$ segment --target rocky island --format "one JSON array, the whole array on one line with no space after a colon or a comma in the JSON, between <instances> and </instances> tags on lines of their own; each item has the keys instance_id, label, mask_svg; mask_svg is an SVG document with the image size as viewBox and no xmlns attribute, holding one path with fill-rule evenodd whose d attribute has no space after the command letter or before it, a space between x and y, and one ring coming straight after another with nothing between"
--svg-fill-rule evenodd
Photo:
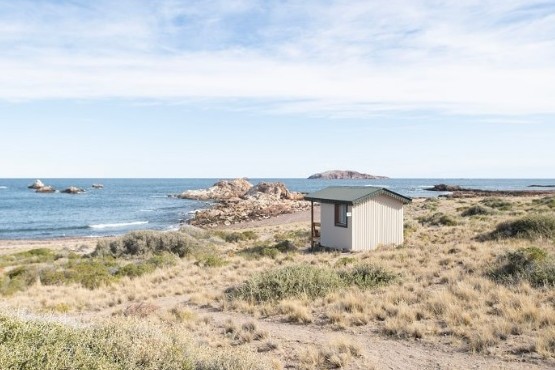
<instances>
[{"instance_id":1,"label":"rocky island","mask_svg":"<svg viewBox=\"0 0 555 370\"><path fill-rule=\"evenodd\" d=\"M389 177L383 176L379 176L357 172L358 171L346 170L331 170L320 173L316 173L308 177L308 179L321 179L325 180L334 179L386 179Z\"/></svg>"},{"instance_id":2,"label":"rocky island","mask_svg":"<svg viewBox=\"0 0 555 370\"><path fill-rule=\"evenodd\" d=\"M189 224L198 226L211 227L234 224L254 220L260 220L283 214L307 210L310 208L310 203L303 200L304 196L300 193L289 191L283 183L279 182L272 183L268 182L260 182L255 186L245 179L236 179L232 180L221 180L208 189L190 190L184 192L176 197L183 199L202 200L211 200L216 202L210 209L196 211L194 219L188 220Z\"/></svg>"}]
</instances>

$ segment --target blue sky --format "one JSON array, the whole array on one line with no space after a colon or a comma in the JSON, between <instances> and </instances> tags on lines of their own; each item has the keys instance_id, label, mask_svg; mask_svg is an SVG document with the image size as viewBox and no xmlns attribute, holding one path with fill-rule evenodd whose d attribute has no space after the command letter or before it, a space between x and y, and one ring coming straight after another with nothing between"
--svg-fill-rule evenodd
<instances>
[{"instance_id":1,"label":"blue sky","mask_svg":"<svg viewBox=\"0 0 555 370\"><path fill-rule=\"evenodd\" d=\"M189 1L167 0L155 1L20 1L0 0L0 177L302 177L328 169L350 169L394 177L555 177L555 3L551 1L302 1Z\"/></svg>"}]
</instances>

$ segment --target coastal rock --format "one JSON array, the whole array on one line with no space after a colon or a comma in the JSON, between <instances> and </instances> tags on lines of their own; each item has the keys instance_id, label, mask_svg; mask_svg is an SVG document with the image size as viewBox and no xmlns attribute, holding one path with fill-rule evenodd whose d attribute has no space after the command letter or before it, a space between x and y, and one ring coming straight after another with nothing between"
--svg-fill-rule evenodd
<instances>
[{"instance_id":1,"label":"coastal rock","mask_svg":"<svg viewBox=\"0 0 555 370\"><path fill-rule=\"evenodd\" d=\"M452 194L444 195L439 195L456 198L484 197L491 196L526 196L547 195L551 195L555 194L555 190L487 190L471 188L466 188L456 185L439 184L424 189L428 191L449 192Z\"/></svg>"},{"instance_id":2,"label":"coastal rock","mask_svg":"<svg viewBox=\"0 0 555 370\"><path fill-rule=\"evenodd\" d=\"M92 188L97 189L103 189L104 187L104 185L102 184L92 184Z\"/></svg>"},{"instance_id":3,"label":"coastal rock","mask_svg":"<svg viewBox=\"0 0 555 370\"><path fill-rule=\"evenodd\" d=\"M437 184L432 187L424 189L428 191L439 191L443 192L446 191L450 192L457 191L466 190L457 185Z\"/></svg>"},{"instance_id":4,"label":"coastal rock","mask_svg":"<svg viewBox=\"0 0 555 370\"><path fill-rule=\"evenodd\" d=\"M57 190L53 187L51 186L43 186L41 187L36 189L35 192L40 193L53 193Z\"/></svg>"},{"instance_id":5,"label":"coastal rock","mask_svg":"<svg viewBox=\"0 0 555 370\"><path fill-rule=\"evenodd\" d=\"M40 189L44 187L45 187L45 185L41 180L37 179L33 184L28 186L29 189L36 189L34 190Z\"/></svg>"},{"instance_id":6,"label":"coastal rock","mask_svg":"<svg viewBox=\"0 0 555 370\"><path fill-rule=\"evenodd\" d=\"M350 170L333 170L327 171L321 173L317 173L312 175L307 178L309 179L322 179L326 180L333 179L386 179L389 177L372 175Z\"/></svg>"},{"instance_id":7,"label":"coastal rock","mask_svg":"<svg viewBox=\"0 0 555 370\"><path fill-rule=\"evenodd\" d=\"M290 192L283 183L279 182L272 183L266 182L262 182L254 186L245 193L243 197L245 199L253 199L270 198L278 200L281 199L295 200L299 200L303 199L303 194L295 192Z\"/></svg>"},{"instance_id":8,"label":"coastal rock","mask_svg":"<svg viewBox=\"0 0 555 370\"><path fill-rule=\"evenodd\" d=\"M195 217L188 222L194 226L215 227L221 225L229 225L252 220L260 220L286 213L292 213L304 210L310 209L310 203L303 200L303 194L289 191L283 183L278 182L274 183L262 182L254 186L244 179L238 179L230 181L220 181L207 189L185 191L178 198L201 200L213 200L217 202L209 209L195 211Z\"/></svg>"},{"instance_id":9,"label":"coastal rock","mask_svg":"<svg viewBox=\"0 0 555 370\"><path fill-rule=\"evenodd\" d=\"M218 201L223 200L228 200L234 198L241 198L247 191L254 186L244 178L242 179L224 180L219 181L211 187L207 189L191 190L186 191L177 196L179 198L183 199L202 200L214 200Z\"/></svg>"},{"instance_id":10,"label":"coastal rock","mask_svg":"<svg viewBox=\"0 0 555 370\"><path fill-rule=\"evenodd\" d=\"M70 187L61 191L62 193L71 194L77 194L84 193L85 191L84 189L72 186L73 187Z\"/></svg>"}]
</instances>

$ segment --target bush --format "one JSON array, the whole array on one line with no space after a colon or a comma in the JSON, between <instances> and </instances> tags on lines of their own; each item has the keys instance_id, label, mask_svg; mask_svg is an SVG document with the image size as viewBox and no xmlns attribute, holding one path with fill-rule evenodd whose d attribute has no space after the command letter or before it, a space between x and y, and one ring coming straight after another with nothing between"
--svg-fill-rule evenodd
<instances>
[{"instance_id":1,"label":"bush","mask_svg":"<svg viewBox=\"0 0 555 370\"><path fill-rule=\"evenodd\" d=\"M0 257L0 266L8 266L18 264L29 264L49 262L54 260L56 256L52 250L47 248L38 248L22 252L1 256Z\"/></svg>"},{"instance_id":2,"label":"bush","mask_svg":"<svg viewBox=\"0 0 555 370\"><path fill-rule=\"evenodd\" d=\"M361 264L350 270L344 270L339 273L340 276L347 285L354 285L360 288L366 289L389 284L397 278L398 276L382 268L366 264Z\"/></svg>"},{"instance_id":3,"label":"bush","mask_svg":"<svg viewBox=\"0 0 555 370\"><path fill-rule=\"evenodd\" d=\"M491 210L483 206L479 205L474 205L464 210L461 214L461 216L466 217L480 215L488 215L493 214Z\"/></svg>"},{"instance_id":4,"label":"bush","mask_svg":"<svg viewBox=\"0 0 555 370\"><path fill-rule=\"evenodd\" d=\"M272 245L263 244L250 248L245 249L238 254L252 258L259 258L266 257L274 259L280 254L285 253L296 252L297 250L296 246L289 240L282 240Z\"/></svg>"},{"instance_id":5,"label":"bush","mask_svg":"<svg viewBox=\"0 0 555 370\"><path fill-rule=\"evenodd\" d=\"M50 322L26 321L0 314L0 369L72 369L79 370L98 369L111 370L134 369L153 370L158 369L173 370L214 369L247 370L269 369L270 365L258 356L251 356L247 352L239 350L213 349L196 345L191 337L181 329L158 326L136 318L116 319L103 324L84 327L68 326Z\"/></svg>"},{"instance_id":6,"label":"bush","mask_svg":"<svg viewBox=\"0 0 555 370\"><path fill-rule=\"evenodd\" d=\"M531 215L515 220L501 223L496 228L489 236L493 238L517 238L536 239L538 238L555 239L555 217L547 215Z\"/></svg>"},{"instance_id":7,"label":"bush","mask_svg":"<svg viewBox=\"0 0 555 370\"><path fill-rule=\"evenodd\" d=\"M0 279L0 293L4 295L9 295L13 294L18 291L22 291L26 289L37 281L38 277L38 272L34 267L24 266L20 266L6 273L4 277Z\"/></svg>"},{"instance_id":8,"label":"bush","mask_svg":"<svg viewBox=\"0 0 555 370\"><path fill-rule=\"evenodd\" d=\"M486 198L479 202L482 204L488 207L503 211L511 210L513 206L512 203L502 199L498 198Z\"/></svg>"},{"instance_id":9,"label":"bush","mask_svg":"<svg viewBox=\"0 0 555 370\"><path fill-rule=\"evenodd\" d=\"M236 232L215 231L214 234L219 237L225 241L229 243L235 243L241 241L255 240L258 239L258 235L253 231L247 230L249 231L237 232Z\"/></svg>"},{"instance_id":10,"label":"bush","mask_svg":"<svg viewBox=\"0 0 555 370\"><path fill-rule=\"evenodd\" d=\"M344 285L343 281L337 273L332 270L325 268L321 268L308 265L300 265L296 266L289 266L275 270L271 270L255 275L248 280L241 286L228 292L231 297L253 302L275 301L293 297L304 297L313 298L325 296L329 293L338 289Z\"/></svg>"},{"instance_id":11,"label":"bush","mask_svg":"<svg viewBox=\"0 0 555 370\"><path fill-rule=\"evenodd\" d=\"M254 275L241 286L228 290L228 297L241 299L251 302L277 301L288 298L312 298L323 297L332 292L348 286L356 286L362 289L368 289L380 285L386 284L394 280L396 276L382 269L367 265L360 265L353 268L337 272L332 269L307 265L296 265L268 271Z\"/></svg>"},{"instance_id":12,"label":"bush","mask_svg":"<svg viewBox=\"0 0 555 370\"><path fill-rule=\"evenodd\" d=\"M58 285L76 283L81 285L89 289L94 289L111 283L115 280L115 276L118 270L118 266L113 260L103 259L82 259L84 260L70 261L66 266L60 267L54 267L42 270L40 276L41 283L48 285Z\"/></svg>"},{"instance_id":13,"label":"bush","mask_svg":"<svg viewBox=\"0 0 555 370\"><path fill-rule=\"evenodd\" d=\"M527 248L521 248L515 251L508 252L498 258L496 262L496 267L488 273L489 277L496 281L504 283L517 283L521 280L525 280L535 287L542 286L555 286L555 263L544 250L536 247L531 247Z\"/></svg>"},{"instance_id":14,"label":"bush","mask_svg":"<svg viewBox=\"0 0 555 370\"><path fill-rule=\"evenodd\" d=\"M227 264L228 263L225 259L218 255L214 254L202 254L204 255L198 255L196 264L200 266L207 267L221 267Z\"/></svg>"},{"instance_id":15,"label":"bush","mask_svg":"<svg viewBox=\"0 0 555 370\"><path fill-rule=\"evenodd\" d=\"M545 206L551 209L555 208L555 197L547 196L549 197L544 197L540 199L534 199L531 203L537 206Z\"/></svg>"},{"instance_id":16,"label":"bush","mask_svg":"<svg viewBox=\"0 0 555 370\"><path fill-rule=\"evenodd\" d=\"M148 255L157 253L168 252L183 257L190 255L197 251L200 246L200 242L194 237L186 233L178 231L174 232L137 231L129 233L112 241L99 241L95 250L92 255L95 256L111 256L116 257L127 256Z\"/></svg>"},{"instance_id":17,"label":"bush","mask_svg":"<svg viewBox=\"0 0 555 370\"><path fill-rule=\"evenodd\" d=\"M444 213L438 212L430 216L425 216L418 219L423 225L442 226L454 226L458 224L458 222L452 216L443 214Z\"/></svg>"}]
</instances>

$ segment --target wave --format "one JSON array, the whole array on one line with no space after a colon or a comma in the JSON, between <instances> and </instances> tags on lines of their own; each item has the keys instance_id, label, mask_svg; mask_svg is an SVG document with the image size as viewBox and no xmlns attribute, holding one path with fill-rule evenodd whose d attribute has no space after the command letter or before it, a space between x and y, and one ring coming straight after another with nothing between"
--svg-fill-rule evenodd
<instances>
[{"instance_id":1,"label":"wave","mask_svg":"<svg viewBox=\"0 0 555 370\"><path fill-rule=\"evenodd\" d=\"M155 210L151 209L141 209L138 211L143 212L152 212Z\"/></svg>"},{"instance_id":2,"label":"wave","mask_svg":"<svg viewBox=\"0 0 555 370\"><path fill-rule=\"evenodd\" d=\"M154 198L168 198L168 196L166 195L152 195L149 197Z\"/></svg>"},{"instance_id":3,"label":"wave","mask_svg":"<svg viewBox=\"0 0 555 370\"><path fill-rule=\"evenodd\" d=\"M9 233L32 232L45 232L62 231L79 230L86 229L89 227L87 226L70 226L66 227L54 227L48 228L50 227L43 228L37 227L39 228L29 228L7 229L0 229L0 234L3 233Z\"/></svg>"},{"instance_id":4,"label":"wave","mask_svg":"<svg viewBox=\"0 0 555 370\"><path fill-rule=\"evenodd\" d=\"M0 189L6 189L9 187L5 186L0 186Z\"/></svg>"},{"instance_id":5,"label":"wave","mask_svg":"<svg viewBox=\"0 0 555 370\"><path fill-rule=\"evenodd\" d=\"M87 227L94 229L118 228L129 226L133 226L147 224L150 222L146 221L135 221L133 222L116 223L110 224L100 224L90 225Z\"/></svg>"}]
</instances>

